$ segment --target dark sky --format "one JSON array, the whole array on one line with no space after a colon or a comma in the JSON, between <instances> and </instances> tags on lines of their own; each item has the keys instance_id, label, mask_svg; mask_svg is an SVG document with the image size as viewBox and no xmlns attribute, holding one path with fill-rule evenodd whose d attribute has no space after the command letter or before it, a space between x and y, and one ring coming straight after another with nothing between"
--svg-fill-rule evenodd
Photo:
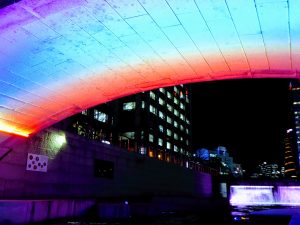
<instances>
[{"instance_id":1,"label":"dark sky","mask_svg":"<svg viewBox=\"0 0 300 225\"><path fill-rule=\"evenodd\" d=\"M233 156L236 163L241 163L243 168L249 171L261 161L265 161L278 163L282 164L283 154L283 136L287 126L288 110L288 79L273 79L248 79L217 81L192 84L192 105L193 139L194 149L203 148L212 149L219 145L226 147L230 155Z\"/></svg>"}]
</instances>

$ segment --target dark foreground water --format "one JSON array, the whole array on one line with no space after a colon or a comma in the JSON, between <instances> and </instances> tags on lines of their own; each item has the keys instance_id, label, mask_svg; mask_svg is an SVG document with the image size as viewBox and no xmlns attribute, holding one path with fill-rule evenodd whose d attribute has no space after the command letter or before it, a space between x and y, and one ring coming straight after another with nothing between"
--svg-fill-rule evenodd
<instances>
[{"instance_id":1,"label":"dark foreground water","mask_svg":"<svg viewBox=\"0 0 300 225\"><path fill-rule=\"evenodd\" d=\"M238 206L232 207L231 212L231 218L232 224L241 225L247 224L248 225L288 225L290 221L291 217L289 216L283 215L279 215L271 213L266 215L260 214L261 215L251 214L253 213L266 210L273 209L286 209L288 210L294 208L292 207L283 206L277 205L270 205L268 206Z\"/></svg>"},{"instance_id":2,"label":"dark foreground water","mask_svg":"<svg viewBox=\"0 0 300 225\"><path fill-rule=\"evenodd\" d=\"M159 216L145 217L137 217L109 219L99 218L95 219L89 218L70 218L40 223L38 224L55 225L209 225L213 224L224 225L288 225L290 221L290 217L286 216L271 215L267 216L251 216L250 213L257 211L275 208L285 208L281 206L245 206L241 207L234 207L224 208L221 211L220 208L216 208L216 211L212 210L206 211L204 210L192 212L162 212Z\"/></svg>"}]
</instances>

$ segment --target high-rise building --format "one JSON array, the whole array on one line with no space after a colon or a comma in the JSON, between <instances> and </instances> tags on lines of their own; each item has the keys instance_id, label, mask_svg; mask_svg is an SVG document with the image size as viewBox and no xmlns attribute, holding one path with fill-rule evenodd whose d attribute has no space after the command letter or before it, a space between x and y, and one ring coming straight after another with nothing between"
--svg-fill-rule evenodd
<instances>
[{"instance_id":1,"label":"high-rise building","mask_svg":"<svg viewBox=\"0 0 300 225\"><path fill-rule=\"evenodd\" d=\"M293 147L294 137L293 133L293 129L288 129L286 132L286 133L284 141L284 176L287 178L297 178L297 157L295 149L295 147Z\"/></svg>"},{"instance_id":2,"label":"high-rise building","mask_svg":"<svg viewBox=\"0 0 300 225\"><path fill-rule=\"evenodd\" d=\"M285 141L285 150L288 154L290 150L291 151L290 155L285 154L285 157L289 157L291 160L293 156L293 161L285 162L290 164L286 165L285 166L285 171L289 172L288 176L293 176L299 175L299 171L300 165L299 167L300 157L300 81L295 79L291 81L289 85L290 99L290 113L289 117L290 121L289 122L291 130L287 130L290 132L286 134ZM294 174L292 167L296 169L296 174ZM295 165L294 167L292 162L294 161Z\"/></svg>"},{"instance_id":3,"label":"high-rise building","mask_svg":"<svg viewBox=\"0 0 300 225\"><path fill-rule=\"evenodd\" d=\"M178 159L178 156L191 156L191 117L190 86L186 85L176 85L178 86L157 89L122 98L96 106L81 113L73 116L55 125L56 127L70 131L90 139L99 140L108 144L113 144L144 155L168 161Z\"/></svg>"}]
</instances>

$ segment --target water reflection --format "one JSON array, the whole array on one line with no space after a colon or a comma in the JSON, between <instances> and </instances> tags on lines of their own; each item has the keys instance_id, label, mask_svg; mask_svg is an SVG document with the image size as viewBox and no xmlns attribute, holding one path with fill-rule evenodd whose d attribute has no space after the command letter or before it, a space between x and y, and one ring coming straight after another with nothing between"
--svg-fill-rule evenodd
<instances>
[{"instance_id":1,"label":"water reflection","mask_svg":"<svg viewBox=\"0 0 300 225\"><path fill-rule=\"evenodd\" d=\"M269 210L267 209L278 208L282 206L278 206L270 205L269 206L265 205L266 206L232 206L231 213L232 221L236 222L240 222L247 221L249 225L250 224L249 219L250 221L250 215L251 213L263 210Z\"/></svg>"}]
</instances>

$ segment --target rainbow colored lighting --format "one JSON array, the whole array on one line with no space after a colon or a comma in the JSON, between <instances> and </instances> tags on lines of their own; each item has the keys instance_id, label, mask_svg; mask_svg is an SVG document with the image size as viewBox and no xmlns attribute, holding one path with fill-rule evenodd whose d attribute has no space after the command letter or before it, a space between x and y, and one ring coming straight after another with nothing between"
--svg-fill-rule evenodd
<instances>
[{"instance_id":1,"label":"rainbow colored lighting","mask_svg":"<svg viewBox=\"0 0 300 225\"><path fill-rule=\"evenodd\" d=\"M199 82L225 79L248 78L299 78L300 58L300 0L279 1L253 0L184 0L90 0L22 0L0 10L0 130L27 135L33 133L87 108L124 96L156 88L183 83Z\"/></svg>"},{"instance_id":2,"label":"rainbow colored lighting","mask_svg":"<svg viewBox=\"0 0 300 225\"><path fill-rule=\"evenodd\" d=\"M29 137L29 132L23 131L21 131L11 126L6 126L8 125L2 124L0 122L0 131L5 132L3 133L13 134L24 137Z\"/></svg>"}]
</instances>

